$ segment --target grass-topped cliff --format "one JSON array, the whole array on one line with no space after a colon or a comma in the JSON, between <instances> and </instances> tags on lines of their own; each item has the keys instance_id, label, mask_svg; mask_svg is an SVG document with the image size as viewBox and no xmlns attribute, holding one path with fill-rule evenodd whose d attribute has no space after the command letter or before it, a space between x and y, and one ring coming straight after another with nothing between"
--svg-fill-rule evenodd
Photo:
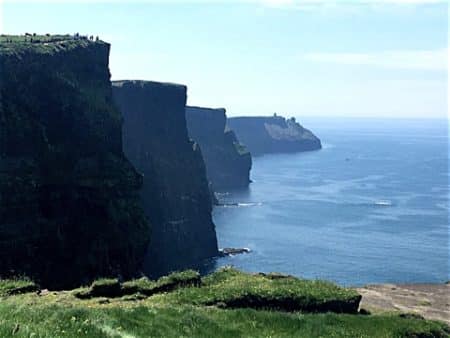
<instances>
[{"instance_id":1,"label":"grass-topped cliff","mask_svg":"<svg viewBox=\"0 0 450 338\"><path fill-rule=\"evenodd\" d=\"M294 118L287 119L281 116L274 115L270 117L255 116L237 117L232 117L227 120L227 124L236 134L238 138L249 150L253 156L257 156L269 153L283 153L309 151L321 149L321 141L309 130L300 125Z\"/></svg>"},{"instance_id":2,"label":"grass-topped cliff","mask_svg":"<svg viewBox=\"0 0 450 338\"><path fill-rule=\"evenodd\" d=\"M149 238L149 228L139 204L138 191L142 183L142 178L125 157L122 150L122 120L120 112L113 103L108 63L110 46L105 42L67 36L28 37L2 36L0 42L0 254L0 277L26 275L35 278L48 287L70 287L101 276L121 275L130 277L139 270Z\"/></svg>"},{"instance_id":3,"label":"grass-topped cliff","mask_svg":"<svg viewBox=\"0 0 450 338\"><path fill-rule=\"evenodd\" d=\"M444 324L424 320L411 315L388 314L380 315L363 315L357 313L360 296L353 290L342 288L327 282L302 280L292 277L274 274L249 275L230 268L226 268L201 279L194 270L173 274L154 281L143 279L121 283L116 280L98 280L88 287L63 292L35 291L37 287L30 281L14 280L0 280L0 336L5 337L174 337L410 337L448 337L449 330Z\"/></svg>"},{"instance_id":4,"label":"grass-topped cliff","mask_svg":"<svg viewBox=\"0 0 450 338\"><path fill-rule=\"evenodd\" d=\"M62 50L69 50L83 45L85 46L93 43L106 45L106 43L100 40L94 41L87 37L80 36L66 35L8 35L2 34L0 37L0 52L3 54L13 54L22 53L25 51L30 51L45 54L52 54Z\"/></svg>"}]
</instances>

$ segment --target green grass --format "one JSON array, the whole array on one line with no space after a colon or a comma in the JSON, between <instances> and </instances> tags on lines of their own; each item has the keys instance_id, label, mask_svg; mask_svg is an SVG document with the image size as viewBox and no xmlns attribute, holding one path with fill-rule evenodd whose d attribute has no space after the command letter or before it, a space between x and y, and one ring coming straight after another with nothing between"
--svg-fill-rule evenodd
<instances>
[{"instance_id":1,"label":"green grass","mask_svg":"<svg viewBox=\"0 0 450 338\"><path fill-rule=\"evenodd\" d=\"M334 312L353 313L357 312L361 296L354 290L343 288L328 282L316 280L303 280L289 276L269 275L253 275L241 272L232 268L225 268L202 279L202 288L183 288L171 294L169 298L176 302L183 304L206 305L216 305L229 308L242 308L271 309L287 311L322 312Z\"/></svg>"},{"instance_id":2,"label":"green grass","mask_svg":"<svg viewBox=\"0 0 450 338\"><path fill-rule=\"evenodd\" d=\"M143 278L137 279L123 283L122 288L124 295L131 294L139 293L145 295L149 295L153 294L153 292L156 286L156 281L151 280L145 277L141 277Z\"/></svg>"},{"instance_id":3,"label":"green grass","mask_svg":"<svg viewBox=\"0 0 450 338\"><path fill-rule=\"evenodd\" d=\"M306 337L418 337L449 337L448 328L442 323L424 320L416 316L392 314L365 315L329 313L306 313L244 308L223 308L206 304L213 300L225 300L251 293L260 295L266 299L286 298L303 299L304 295L312 298L328 300L346 300L358 294L354 291L345 289L326 282L300 280L293 277L278 275L250 275L231 269L225 269L201 279L201 286L198 275L195 271L178 272L155 281L144 278L120 284L116 279L103 279L96 281L88 288L81 289L97 292L96 296L86 299L75 298L73 291L16 294L0 297L0 337L126 337ZM118 286L122 293L137 292L131 295L105 298L97 293L105 295L104 290L118 290ZM2 289L26 285L28 281L0 281ZM160 292L149 297L141 294L158 287Z\"/></svg>"},{"instance_id":4,"label":"green grass","mask_svg":"<svg viewBox=\"0 0 450 338\"><path fill-rule=\"evenodd\" d=\"M172 273L167 276L162 277L157 281L156 286L159 290L163 291L170 291L174 290L179 287L186 286L198 286L201 282L200 275L197 271L191 270L187 270L185 271Z\"/></svg>"},{"instance_id":5,"label":"green grass","mask_svg":"<svg viewBox=\"0 0 450 338\"><path fill-rule=\"evenodd\" d=\"M77 297L83 299L97 297L117 297L122 296L121 291L121 285L118 279L110 279L105 278L94 281L88 289L82 289L78 290L73 294Z\"/></svg>"},{"instance_id":6,"label":"green grass","mask_svg":"<svg viewBox=\"0 0 450 338\"><path fill-rule=\"evenodd\" d=\"M199 286L201 282L200 276L198 272L191 270L187 270L185 271L172 273L167 276L162 277L156 281L152 281L145 277L125 282L121 284L117 279L100 279L93 282L89 288L81 288L74 291L75 297L82 299L101 297L111 298L120 297L127 295L138 294L148 296L158 293L173 291L174 290L181 287L192 286Z\"/></svg>"},{"instance_id":7,"label":"green grass","mask_svg":"<svg viewBox=\"0 0 450 338\"><path fill-rule=\"evenodd\" d=\"M29 307L25 304L16 305L8 304L0 304L0 337L9 337L15 332L14 337L152 337L312 337L406 337L422 337L447 337L441 323L402 318L393 315L385 316L365 316L329 314L293 314L251 310L252 309L224 310L213 308L179 307L159 307L140 305L130 308L116 307L74 307L55 305Z\"/></svg>"},{"instance_id":8,"label":"green grass","mask_svg":"<svg viewBox=\"0 0 450 338\"><path fill-rule=\"evenodd\" d=\"M123 294L130 294L137 293L148 296L159 293L172 291L178 288L189 286L199 286L201 282L200 276L198 272L191 270L187 270L185 271L172 273L167 276L162 277L156 281L149 280L149 279L144 277L139 279L126 282L122 284Z\"/></svg>"},{"instance_id":9,"label":"green grass","mask_svg":"<svg viewBox=\"0 0 450 338\"><path fill-rule=\"evenodd\" d=\"M39 290L39 287L32 281L26 278L8 279L0 280L0 296L6 296L23 293L32 292Z\"/></svg>"}]
</instances>

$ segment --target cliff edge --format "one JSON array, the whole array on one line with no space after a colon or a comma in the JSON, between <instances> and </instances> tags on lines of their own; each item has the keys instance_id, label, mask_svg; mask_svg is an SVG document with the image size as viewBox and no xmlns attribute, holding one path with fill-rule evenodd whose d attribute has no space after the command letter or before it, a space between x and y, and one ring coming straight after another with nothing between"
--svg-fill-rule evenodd
<instances>
[{"instance_id":1,"label":"cliff edge","mask_svg":"<svg viewBox=\"0 0 450 338\"><path fill-rule=\"evenodd\" d=\"M216 109L196 107L186 107L186 117L188 129L190 137L200 145L205 163L208 178L211 183L214 190L221 191L229 189L247 187L250 182L250 172L252 164L251 156L246 147L239 143L234 132L226 128L226 113L225 109Z\"/></svg>"},{"instance_id":2,"label":"cliff edge","mask_svg":"<svg viewBox=\"0 0 450 338\"><path fill-rule=\"evenodd\" d=\"M121 115L113 103L108 63L110 44L65 36L36 38L31 44L30 38L6 36L0 43L0 277L23 275L36 279L46 288L64 288L77 286L101 276L115 276L132 277L140 270L149 238L149 228L140 205L138 192L143 180L122 153Z\"/></svg>"},{"instance_id":3,"label":"cliff edge","mask_svg":"<svg viewBox=\"0 0 450 338\"><path fill-rule=\"evenodd\" d=\"M188 138L185 116L186 95L187 87L180 85L143 81L117 81L113 83L114 97L122 112L124 119L123 141L125 154L144 176L142 195L145 212L152 225L152 238L146 259L145 272L151 275L159 275L169 271L190 266L206 258L216 256L218 252L215 228L211 216L211 199L205 169L200 148Z\"/></svg>"}]
</instances>

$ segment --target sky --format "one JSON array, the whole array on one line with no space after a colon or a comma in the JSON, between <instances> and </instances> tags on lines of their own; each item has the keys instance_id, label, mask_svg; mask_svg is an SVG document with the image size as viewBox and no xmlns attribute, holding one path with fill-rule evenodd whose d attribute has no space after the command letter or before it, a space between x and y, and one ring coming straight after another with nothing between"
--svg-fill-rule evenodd
<instances>
[{"instance_id":1,"label":"sky","mask_svg":"<svg viewBox=\"0 0 450 338\"><path fill-rule=\"evenodd\" d=\"M416 118L447 118L449 89L448 82L448 22L449 10L447 1L423 0L355 0L337 1L307 0L153 1L91 1L38 1L0 0L0 31L7 34L40 33L78 33L93 35L111 43L110 68L113 79L138 79L180 83L188 86L188 104L210 107L225 107L228 116L280 114L291 116L330 116Z\"/></svg>"}]
</instances>

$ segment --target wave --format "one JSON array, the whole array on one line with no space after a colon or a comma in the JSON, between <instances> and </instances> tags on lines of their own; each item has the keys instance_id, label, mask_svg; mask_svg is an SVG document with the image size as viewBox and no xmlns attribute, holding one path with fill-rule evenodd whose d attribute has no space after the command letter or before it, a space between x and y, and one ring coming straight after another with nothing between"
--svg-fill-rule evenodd
<instances>
[{"instance_id":1,"label":"wave","mask_svg":"<svg viewBox=\"0 0 450 338\"><path fill-rule=\"evenodd\" d=\"M260 202L252 202L242 203L235 202L231 203L222 203L218 206L227 207L247 207L260 206L263 204Z\"/></svg>"},{"instance_id":2,"label":"wave","mask_svg":"<svg viewBox=\"0 0 450 338\"><path fill-rule=\"evenodd\" d=\"M443 203L438 203L434 204L437 205L435 206L441 209L443 209L447 211L450 211L450 205L447 203L441 202Z\"/></svg>"},{"instance_id":3,"label":"wave","mask_svg":"<svg viewBox=\"0 0 450 338\"><path fill-rule=\"evenodd\" d=\"M262 204L261 202L256 202L252 203L237 203L238 206L241 207L259 206L263 205Z\"/></svg>"},{"instance_id":4,"label":"wave","mask_svg":"<svg viewBox=\"0 0 450 338\"><path fill-rule=\"evenodd\" d=\"M393 206L393 202L389 200L379 200L374 202L374 205L384 207Z\"/></svg>"}]
</instances>

